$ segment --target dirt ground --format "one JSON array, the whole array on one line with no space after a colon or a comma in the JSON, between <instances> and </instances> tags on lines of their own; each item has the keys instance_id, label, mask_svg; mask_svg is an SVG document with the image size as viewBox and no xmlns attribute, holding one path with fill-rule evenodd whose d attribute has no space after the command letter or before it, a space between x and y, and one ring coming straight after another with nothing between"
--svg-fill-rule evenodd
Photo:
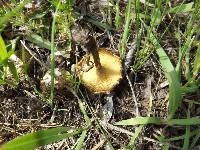
<instances>
[{"instance_id":1,"label":"dirt ground","mask_svg":"<svg viewBox=\"0 0 200 150\"><path fill-rule=\"evenodd\" d=\"M0 106L0 120L1 124L0 128L1 136L0 135L1 144L18 136L35 131L52 127L64 126L71 127L84 127L84 120L82 114L79 109L78 103L76 97L65 88L61 94L58 90L55 99L57 104L58 110L55 110L40 100L40 99L33 91L28 83L21 83L18 88L13 88L9 86L1 86L0 97L1 101ZM140 116L153 116L166 118L167 114L167 107L168 87L166 86L162 87L166 81L164 77L163 72L158 62L156 56L152 55L146 66L140 71L136 73L129 72L129 77L137 99ZM111 120L108 122L112 123L135 116L135 106L129 84L125 76L114 92L114 111ZM177 135L183 134L185 129L182 127L176 127L152 125L146 125L144 128L137 142L137 149L161 149L161 145L156 140L157 135L163 135L171 137ZM119 149L124 145L128 143L131 137L130 132L134 131L134 127L126 127L125 129L129 134L123 131L117 131L111 127L109 130L109 136L115 148ZM90 105L101 118L102 111L102 106L106 103L104 99L105 95L90 95L82 86L81 89L88 98L87 100ZM85 149L92 149L102 141L101 133L95 126L90 130L85 143ZM75 143L76 136L45 147L45 149L71 149ZM183 102L182 108L178 114L182 117L187 109ZM180 149L179 145L183 142L179 141L172 144L172 149ZM195 115L200 114L200 110L198 108L194 108ZM180 112L183 108L184 112ZM102 150L106 147L102 146ZM92 117L89 112L89 117ZM153 99L150 100L152 95Z\"/></svg>"}]
</instances>

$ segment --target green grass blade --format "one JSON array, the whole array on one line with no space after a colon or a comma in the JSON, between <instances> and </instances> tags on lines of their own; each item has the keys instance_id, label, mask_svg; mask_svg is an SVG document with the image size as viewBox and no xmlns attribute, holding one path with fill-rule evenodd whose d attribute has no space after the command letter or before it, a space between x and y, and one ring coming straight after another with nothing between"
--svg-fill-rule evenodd
<instances>
[{"instance_id":1,"label":"green grass blade","mask_svg":"<svg viewBox=\"0 0 200 150\"><path fill-rule=\"evenodd\" d=\"M175 119L167 120L163 121L166 122L163 124L172 125L199 125L200 123L200 118L198 117L192 117L194 118L182 119Z\"/></svg>"},{"instance_id":2,"label":"green grass blade","mask_svg":"<svg viewBox=\"0 0 200 150\"><path fill-rule=\"evenodd\" d=\"M36 34L32 33L32 34L26 36L25 38L29 41L35 44L41 48L45 48L51 50L51 42L42 38L42 37Z\"/></svg>"},{"instance_id":3,"label":"green grass blade","mask_svg":"<svg viewBox=\"0 0 200 150\"><path fill-rule=\"evenodd\" d=\"M16 0L9 0L13 3L16 4L17 3Z\"/></svg>"},{"instance_id":4,"label":"green grass blade","mask_svg":"<svg viewBox=\"0 0 200 150\"><path fill-rule=\"evenodd\" d=\"M0 18L0 28L5 26L13 16L15 16L18 12L19 14L19 12L25 5L25 4L29 2L31 0L25 0L22 2L8 13L6 13L6 15Z\"/></svg>"},{"instance_id":5,"label":"green grass blade","mask_svg":"<svg viewBox=\"0 0 200 150\"><path fill-rule=\"evenodd\" d=\"M187 4L181 4L172 8L169 9L169 13L184 13L188 12L193 11L193 6L194 2L191 2Z\"/></svg>"},{"instance_id":6,"label":"green grass blade","mask_svg":"<svg viewBox=\"0 0 200 150\"><path fill-rule=\"evenodd\" d=\"M200 129L199 131L193 139L191 144L191 148L195 146L197 143L199 139L200 141Z\"/></svg>"},{"instance_id":7,"label":"green grass blade","mask_svg":"<svg viewBox=\"0 0 200 150\"><path fill-rule=\"evenodd\" d=\"M186 126L185 138L184 139L183 148L181 149L185 150L188 150L189 149L190 137L190 126ZM190 118L190 110L192 106L192 103L189 103L189 107L187 113L187 118Z\"/></svg>"},{"instance_id":8,"label":"green grass blade","mask_svg":"<svg viewBox=\"0 0 200 150\"><path fill-rule=\"evenodd\" d=\"M84 16L83 18L84 20L89 22L96 26L103 31L108 30L113 30L111 31L115 30L115 29L111 27L111 26L106 23L103 23L95 18L91 16ZM75 11L74 10L73 15L76 17L81 17L81 14L79 12Z\"/></svg>"},{"instance_id":9,"label":"green grass blade","mask_svg":"<svg viewBox=\"0 0 200 150\"><path fill-rule=\"evenodd\" d=\"M27 74L28 73L25 73L25 77L28 82L29 82L30 86L33 90L38 96L41 100L49 105L51 105L51 100L50 102L49 98L47 98L42 94L38 91L38 89L34 83L33 83L31 79Z\"/></svg>"},{"instance_id":10,"label":"green grass blade","mask_svg":"<svg viewBox=\"0 0 200 150\"><path fill-rule=\"evenodd\" d=\"M83 115L87 125L88 126L92 125L91 124L90 118L88 116L86 110L86 106L85 108L84 102L83 102L79 99L78 98L79 107ZM78 138L78 142L75 148L75 150L79 150L82 149L82 146L85 139L87 135L87 130L84 130L81 135L79 139Z\"/></svg>"},{"instance_id":11,"label":"green grass blade","mask_svg":"<svg viewBox=\"0 0 200 150\"><path fill-rule=\"evenodd\" d=\"M38 147L41 146L43 146L57 141L61 140L65 138L71 137L77 134L81 133L82 130L80 129L70 130L69 128L63 127L59 127L57 128L49 129L41 131L35 132L36 133L31 133L21 137L19 137L9 142L2 146L1 150L11 150L16 149L16 150L20 149L21 150L33 150Z\"/></svg>"},{"instance_id":12,"label":"green grass blade","mask_svg":"<svg viewBox=\"0 0 200 150\"><path fill-rule=\"evenodd\" d=\"M177 68L178 66L181 67L181 64L183 60L184 55L185 56L186 66L186 72L185 76L187 80L190 80L191 76L190 71L190 62L189 62L190 60L189 55L190 57L190 52L191 46L194 40L194 36L192 39L190 35L189 37L188 35L187 40L184 45L181 49L181 53L179 57L180 57L176 68L177 71L177 69L180 70L180 68ZM181 75L181 71L179 74Z\"/></svg>"},{"instance_id":13,"label":"green grass blade","mask_svg":"<svg viewBox=\"0 0 200 150\"><path fill-rule=\"evenodd\" d=\"M173 137L167 139L163 139L162 142L169 142L173 141L182 140L184 139L186 135L184 133L184 135ZM200 129L197 129L195 130L190 133L190 137L200 134Z\"/></svg>"},{"instance_id":14,"label":"green grass blade","mask_svg":"<svg viewBox=\"0 0 200 150\"><path fill-rule=\"evenodd\" d=\"M169 58L162 47L161 47L156 38L152 33L148 33L150 34L150 38L153 44L156 48L156 51L159 57L160 62L162 67L165 72L165 74L169 83L169 103L168 112L169 110L168 117L169 119L173 118L174 115L181 102L181 97L182 99L181 92L181 85L179 81L175 70Z\"/></svg>"},{"instance_id":15,"label":"green grass blade","mask_svg":"<svg viewBox=\"0 0 200 150\"><path fill-rule=\"evenodd\" d=\"M177 63L175 68L177 75L179 81L181 81L182 73L182 60L183 56L182 58L183 52L182 54L182 49L183 48L179 47L178 52L178 63Z\"/></svg>"},{"instance_id":16,"label":"green grass blade","mask_svg":"<svg viewBox=\"0 0 200 150\"><path fill-rule=\"evenodd\" d=\"M140 117L136 118L133 118L125 120L122 120L116 123L116 125L125 125L123 126L130 125L138 125L153 124L162 124L162 120L163 121L161 118L151 117Z\"/></svg>"},{"instance_id":17,"label":"green grass blade","mask_svg":"<svg viewBox=\"0 0 200 150\"><path fill-rule=\"evenodd\" d=\"M86 111L86 109L84 103L80 100L78 100L79 106L80 109L84 116L84 118L86 122L86 123L88 126L92 124L91 123L90 119L87 114Z\"/></svg>"},{"instance_id":18,"label":"green grass blade","mask_svg":"<svg viewBox=\"0 0 200 150\"><path fill-rule=\"evenodd\" d=\"M126 149L134 149L134 147L136 140L141 132L144 126L145 125L141 125L135 129L135 133L133 133L133 137L132 135L131 139L126 147Z\"/></svg>"},{"instance_id":19,"label":"green grass blade","mask_svg":"<svg viewBox=\"0 0 200 150\"><path fill-rule=\"evenodd\" d=\"M129 32L130 28L131 16L131 10L132 0L129 0L128 3L126 10L126 13L124 30L121 41L120 40L119 48L120 52L119 50L121 56L124 57L125 50L128 40Z\"/></svg>"},{"instance_id":20,"label":"green grass blade","mask_svg":"<svg viewBox=\"0 0 200 150\"><path fill-rule=\"evenodd\" d=\"M190 86L192 87L182 87L182 93L186 94L189 93L194 93L199 90L199 88L200 84L199 86L195 85Z\"/></svg>"},{"instance_id":21,"label":"green grass blade","mask_svg":"<svg viewBox=\"0 0 200 150\"><path fill-rule=\"evenodd\" d=\"M115 25L117 29L119 29L121 22L121 18L119 14L120 14L119 0L117 0L117 1L115 5Z\"/></svg>"},{"instance_id":22,"label":"green grass blade","mask_svg":"<svg viewBox=\"0 0 200 150\"><path fill-rule=\"evenodd\" d=\"M114 30L114 28L113 28L109 25L105 23L103 23L92 18L87 16L85 16L84 19L89 22L93 24L99 28L104 31L105 30Z\"/></svg>"},{"instance_id":23,"label":"green grass blade","mask_svg":"<svg viewBox=\"0 0 200 150\"><path fill-rule=\"evenodd\" d=\"M19 81L19 78L17 70L14 63L12 62L8 62L8 66L10 71L14 78L18 85Z\"/></svg>"},{"instance_id":24,"label":"green grass blade","mask_svg":"<svg viewBox=\"0 0 200 150\"><path fill-rule=\"evenodd\" d=\"M75 150L81 150L82 148L82 146L87 135L87 130L84 130L81 135L79 139L78 138L78 142L75 148Z\"/></svg>"},{"instance_id":25,"label":"green grass blade","mask_svg":"<svg viewBox=\"0 0 200 150\"><path fill-rule=\"evenodd\" d=\"M84 16L83 19L91 23L96 26L103 31L108 30L113 30L111 31L115 30L115 29L111 27L111 26L106 23L102 23L101 21L95 19L94 17L90 16ZM73 11L73 15L76 17L80 17L82 15L80 13L75 11L74 13Z\"/></svg>"},{"instance_id":26,"label":"green grass blade","mask_svg":"<svg viewBox=\"0 0 200 150\"><path fill-rule=\"evenodd\" d=\"M1 78L0 76L0 85L5 84L7 83L2 79Z\"/></svg>"},{"instance_id":27,"label":"green grass blade","mask_svg":"<svg viewBox=\"0 0 200 150\"><path fill-rule=\"evenodd\" d=\"M161 16L161 12L159 8L155 8L153 14L152 12L151 26L154 27L160 24L161 22L161 18L162 20Z\"/></svg>"},{"instance_id":28,"label":"green grass blade","mask_svg":"<svg viewBox=\"0 0 200 150\"><path fill-rule=\"evenodd\" d=\"M7 58L7 51L5 43L1 35L0 36L0 59L1 61Z\"/></svg>"},{"instance_id":29,"label":"green grass blade","mask_svg":"<svg viewBox=\"0 0 200 150\"><path fill-rule=\"evenodd\" d=\"M17 84L14 82L10 80L5 79L0 79L1 80L0 83L0 84L3 83L1 84L6 84L10 85L14 87L17 87ZM3 82L2 83L2 81L3 81Z\"/></svg>"},{"instance_id":30,"label":"green grass blade","mask_svg":"<svg viewBox=\"0 0 200 150\"><path fill-rule=\"evenodd\" d=\"M188 150L189 148L190 132L190 126L187 126L186 128L186 132L184 140L183 148L181 149L185 150Z\"/></svg>"},{"instance_id":31,"label":"green grass blade","mask_svg":"<svg viewBox=\"0 0 200 150\"><path fill-rule=\"evenodd\" d=\"M199 43L198 47L195 57L194 64L192 72L193 72L193 76L196 77L200 71L200 45Z\"/></svg>"},{"instance_id":32,"label":"green grass blade","mask_svg":"<svg viewBox=\"0 0 200 150\"><path fill-rule=\"evenodd\" d=\"M50 102L53 103L54 95L54 91L55 83L54 85L55 77L55 45L54 43L55 31L56 17L60 3L60 0L57 6L56 10L53 16L52 28L51 35L51 83Z\"/></svg>"},{"instance_id":33,"label":"green grass blade","mask_svg":"<svg viewBox=\"0 0 200 150\"><path fill-rule=\"evenodd\" d=\"M170 145L168 144L170 143L164 143L162 147L162 150L168 150Z\"/></svg>"},{"instance_id":34,"label":"green grass blade","mask_svg":"<svg viewBox=\"0 0 200 150\"><path fill-rule=\"evenodd\" d=\"M126 126L128 125L132 125L153 124L159 125L163 124L170 125L199 125L200 123L200 119L199 117L195 117L186 119L171 119L171 120L159 118L160 117L136 117L138 118L133 118L125 120L121 120L121 121L114 123L117 125L122 125Z\"/></svg>"}]
</instances>

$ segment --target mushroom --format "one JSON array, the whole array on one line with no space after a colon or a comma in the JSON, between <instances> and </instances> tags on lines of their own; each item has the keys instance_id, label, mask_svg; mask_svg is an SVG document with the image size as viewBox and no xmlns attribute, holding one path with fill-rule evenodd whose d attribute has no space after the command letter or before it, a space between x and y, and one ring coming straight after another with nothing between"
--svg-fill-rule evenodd
<instances>
[{"instance_id":1,"label":"mushroom","mask_svg":"<svg viewBox=\"0 0 200 150\"><path fill-rule=\"evenodd\" d=\"M110 93L113 89L119 82L122 77L122 66L121 59L117 56L115 55L111 52L104 48L100 48L97 50L96 42L94 38L90 36L89 42L86 43L85 47L88 51L88 55L80 60L80 61L77 65L77 69L78 75L80 79L84 86L94 93L96 94L99 93Z\"/></svg>"}]
</instances>

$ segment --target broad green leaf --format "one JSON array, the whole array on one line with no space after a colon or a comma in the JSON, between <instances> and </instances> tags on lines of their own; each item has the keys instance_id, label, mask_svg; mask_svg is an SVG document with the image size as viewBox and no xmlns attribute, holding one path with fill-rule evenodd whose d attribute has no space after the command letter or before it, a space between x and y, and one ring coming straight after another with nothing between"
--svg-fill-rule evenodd
<instances>
[{"instance_id":1,"label":"broad green leaf","mask_svg":"<svg viewBox=\"0 0 200 150\"><path fill-rule=\"evenodd\" d=\"M45 130L32 133L28 134L24 136L19 137L9 142L2 146L1 150L33 150L38 147L42 146L58 141L66 138L71 137L82 132L82 129L72 129L74 130L64 127L57 127L59 128L54 128Z\"/></svg>"},{"instance_id":2,"label":"broad green leaf","mask_svg":"<svg viewBox=\"0 0 200 150\"><path fill-rule=\"evenodd\" d=\"M7 51L6 46L3 39L1 35L0 36L0 61L2 61L7 58Z\"/></svg>"},{"instance_id":3,"label":"broad green leaf","mask_svg":"<svg viewBox=\"0 0 200 150\"><path fill-rule=\"evenodd\" d=\"M169 13L184 13L188 12L193 11L193 7L192 9L194 2L191 2L187 4L181 4L175 7L171 8L170 7Z\"/></svg>"}]
</instances>

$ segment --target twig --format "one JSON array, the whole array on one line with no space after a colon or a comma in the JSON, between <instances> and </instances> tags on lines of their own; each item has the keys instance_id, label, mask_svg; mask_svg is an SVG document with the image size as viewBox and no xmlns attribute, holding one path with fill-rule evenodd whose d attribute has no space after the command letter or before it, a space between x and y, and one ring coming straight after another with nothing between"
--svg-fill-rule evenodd
<instances>
[{"instance_id":1,"label":"twig","mask_svg":"<svg viewBox=\"0 0 200 150\"><path fill-rule=\"evenodd\" d=\"M121 133L124 133L131 136L133 135L133 133L127 130L113 125L109 123L104 122L100 120L100 122L101 124L109 129L117 131Z\"/></svg>"},{"instance_id":2,"label":"twig","mask_svg":"<svg viewBox=\"0 0 200 150\"><path fill-rule=\"evenodd\" d=\"M154 139L149 138L147 137L143 137L144 140L151 142L152 142L160 144L164 144ZM174 149L181 150L183 148L170 144L168 145Z\"/></svg>"},{"instance_id":3,"label":"twig","mask_svg":"<svg viewBox=\"0 0 200 150\"><path fill-rule=\"evenodd\" d=\"M56 116L57 109L57 105L54 106L56 107L54 107L52 115L49 121L50 124L53 124L54 121Z\"/></svg>"},{"instance_id":4,"label":"twig","mask_svg":"<svg viewBox=\"0 0 200 150\"><path fill-rule=\"evenodd\" d=\"M133 59L134 53L136 46L136 41L133 41L133 42L130 47L131 47L126 54L125 60L124 63L125 72L127 72L127 71L130 67L131 63Z\"/></svg>"},{"instance_id":5,"label":"twig","mask_svg":"<svg viewBox=\"0 0 200 150\"><path fill-rule=\"evenodd\" d=\"M25 123L21 123L13 125L14 124L8 123L0 123L1 126L7 126L7 127L11 126L15 126L19 128L20 127L32 127L33 125ZM45 128L56 127L61 127L64 125L62 124L57 124L53 123L55 124L42 124L34 125L34 127L41 127Z\"/></svg>"},{"instance_id":6,"label":"twig","mask_svg":"<svg viewBox=\"0 0 200 150\"><path fill-rule=\"evenodd\" d=\"M138 105L134 91L133 86L127 73L125 73L127 79L130 87L131 88L132 96L133 100L135 104L135 108L136 110L135 109L136 113L135 111L137 117L140 116L139 113Z\"/></svg>"},{"instance_id":7,"label":"twig","mask_svg":"<svg viewBox=\"0 0 200 150\"><path fill-rule=\"evenodd\" d=\"M103 139L101 139L99 143L96 143L98 144L94 146L91 150L97 150L104 144L105 140Z\"/></svg>"}]
</instances>

